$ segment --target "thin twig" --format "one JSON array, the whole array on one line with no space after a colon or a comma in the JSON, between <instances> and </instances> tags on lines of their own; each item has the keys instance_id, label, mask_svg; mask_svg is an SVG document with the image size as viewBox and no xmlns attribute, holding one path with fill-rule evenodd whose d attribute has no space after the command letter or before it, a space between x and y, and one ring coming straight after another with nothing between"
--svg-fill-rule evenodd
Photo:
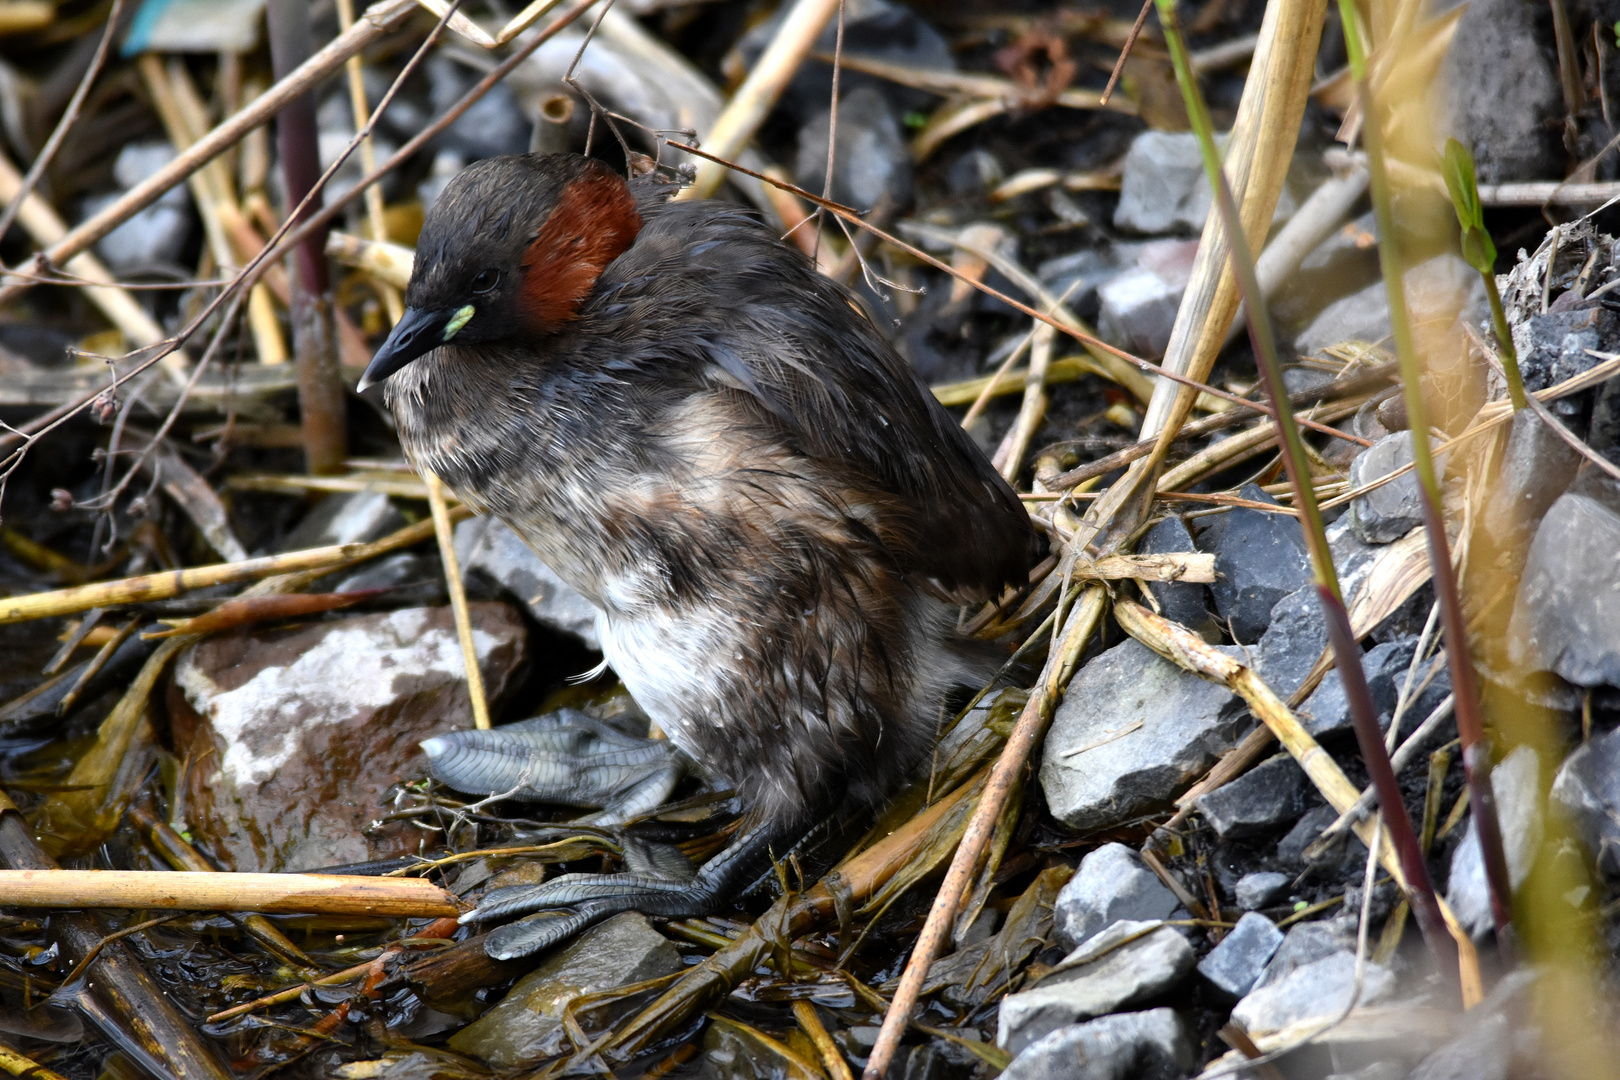
<instances>
[{"instance_id":1,"label":"thin twig","mask_svg":"<svg viewBox=\"0 0 1620 1080\"><path fill-rule=\"evenodd\" d=\"M1145 0L1125 40L1100 99L1100 105L1107 105L1122 75L1125 64L1144 26L1148 15L1154 5L1154 0Z\"/></svg>"}]
</instances>

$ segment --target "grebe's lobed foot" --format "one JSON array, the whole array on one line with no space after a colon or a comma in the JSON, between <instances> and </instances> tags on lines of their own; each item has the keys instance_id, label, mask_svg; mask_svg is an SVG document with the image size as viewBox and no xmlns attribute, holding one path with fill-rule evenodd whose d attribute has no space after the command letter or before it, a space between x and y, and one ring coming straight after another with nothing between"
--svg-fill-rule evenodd
<instances>
[{"instance_id":1,"label":"grebe's lobed foot","mask_svg":"<svg viewBox=\"0 0 1620 1080\"><path fill-rule=\"evenodd\" d=\"M605 825L622 824L667 802L687 769L687 759L668 741L633 737L571 708L489 730L462 730L432 737L421 742L433 778L459 791L601 810L580 820L584 823Z\"/></svg>"},{"instance_id":2,"label":"grebe's lobed foot","mask_svg":"<svg viewBox=\"0 0 1620 1080\"><path fill-rule=\"evenodd\" d=\"M489 922L524 914L528 917L492 930L485 942L485 952L494 959L513 959L540 951L613 914L630 911L671 918L696 918L719 911L770 863L773 850L785 850L805 830L754 826L687 878L654 853L658 866L644 866L619 874L569 874L537 886L518 886L493 889L484 895L477 908L461 916L461 922ZM643 862L644 855L629 861Z\"/></svg>"}]
</instances>

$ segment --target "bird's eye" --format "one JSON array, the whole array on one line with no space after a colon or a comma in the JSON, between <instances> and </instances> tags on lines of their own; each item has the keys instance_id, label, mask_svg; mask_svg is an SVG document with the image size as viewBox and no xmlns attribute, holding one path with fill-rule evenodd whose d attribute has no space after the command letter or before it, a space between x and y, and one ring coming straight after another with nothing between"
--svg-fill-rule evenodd
<instances>
[{"instance_id":1,"label":"bird's eye","mask_svg":"<svg viewBox=\"0 0 1620 1080\"><path fill-rule=\"evenodd\" d=\"M474 278L471 288L474 293L486 293L496 287L500 279L500 271L492 269L485 269Z\"/></svg>"}]
</instances>

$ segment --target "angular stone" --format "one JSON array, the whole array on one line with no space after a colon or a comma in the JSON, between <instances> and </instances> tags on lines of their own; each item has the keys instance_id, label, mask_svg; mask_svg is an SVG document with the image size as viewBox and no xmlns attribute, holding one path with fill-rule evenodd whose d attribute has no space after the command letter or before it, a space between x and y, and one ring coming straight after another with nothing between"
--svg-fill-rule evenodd
<instances>
[{"instance_id":1,"label":"angular stone","mask_svg":"<svg viewBox=\"0 0 1620 1080\"><path fill-rule=\"evenodd\" d=\"M1168 132L1149 130L1135 136L1123 164L1120 197L1113 220L1115 229L1145 234L1180 233L1195 234L1203 228L1212 200L1196 136L1190 132ZM1284 190L1274 217L1274 223L1285 221L1297 207L1291 195ZM1224 149L1228 136L1223 133L1216 136L1217 147Z\"/></svg>"},{"instance_id":2,"label":"angular stone","mask_svg":"<svg viewBox=\"0 0 1620 1080\"><path fill-rule=\"evenodd\" d=\"M1539 390L1576 376L1602 362L1588 351L1611 352L1620 338L1620 316L1600 305L1536 314L1515 330L1515 343L1518 350L1521 374L1527 391ZM1585 407L1584 394L1549 403L1549 409L1567 419L1579 416Z\"/></svg>"},{"instance_id":3,"label":"angular stone","mask_svg":"<svg viewBox=\"0 0 1620 1080\"><path fill-rule=\"evenodd\" d=\"M833 199L866 213L886 198L892 207L903 208L911 202L914 181L912 157L901 126L884 94L874 86L860 86L843 94L839 104L832 184ZM795 172L800 185L819 192L825 182L831 115L824 107L800 128Z\"/></svg>"},{"instance_id":4,"label":"angular stone","mask_svg":"<svg viewBox=\"0 0 1620 1080\"><path fill-rule=\"evenodd\" d=\"M1286 700L1300 687L1329 643L1319 594L1314 585L1308 585L1285 596L1274 605L1270 614L1270 623L1253 651L1255 670L1279 698Z\"/></svg>"},{"instance_id":5,"label":"angular stone","mask_svg":"<svg viewBox=\"0 0 1620 1080\"><path fill-rule=\"evenodd\" d=\"M1381 644L1362 654L1361 665L1374 706L1378 712L1380 728L1387 730L1416 648L1415 640L1405 639ZM1353 721L1340 674L1336 667L1325 674L1318 686L1300 707L1298 714L1307 731L1315 737L1353 730ZM1425 694L1424 701L1432 695Z\"/></svg>"},{"instance_id":6,"label":"angular stone","mask_svg":"<svg viewBox=\"0 0 1620 1080\"><path fill-rule=\"evenodd\" d=\"M1620 685L1620 512L1590 496L1571 489L1554 503L1536 532L1520 583L1509 629L1509 656L1514 665L1536 671L1551 671L1576 686Z\"/></svg>"},{"instance_id":7,"label":"angular stone","mask_svg":"<svg viewBox=\"0 0 1620 1080\"><path fill-rule=\"evenodd\" d=\"M1530 540L1547 512L1573 479L1582 460L1580 455L1530 408L1514 413L1499 472L1486 500L1482 524L1497 548L1514 550Z\"/></svg>"},{"instance_id":8,"label":"angular stone","mask_svg":"<svg viewBox=\"0 0 1620 1080\"><path fill-rule=\"evenodd\" d=\"M1490 771L1511 886L1516 892L1528 874L1545 829L1539 804L1539 760L1534 748L1522 744ZM1481 848L1473 816L1470 812L1466 833L1452 855L1446 897L1461 924L1477 937L1491 928L1493 920Z\"/></svg>"},{"instance_id":9,"label":"angular stone","mask_svg":"<svg viewBox=\"0 0 1620 1080\"><path fill-rule=\"evenodd\" d=\"M1235 1000L1248 993L1256 983L1267 964L1283 942L1284 935L1271 920L1251 910L1241 917L1234 928L1198 965L1198 971L1221 993Z\"/></svg>"},{"instance_id":10,"label":"angular stone","mask_svg":"<svg viewBox=\"0 0 1620 1080\"><path fill-rule=\"evenodd\" d=\"M1051 813L1070 828L1081 830L1112 824L1167 804L1235 742L1237 722L1231 693L1170 663L1131 638L1089 661L1074 678L1044 744L1040 779Z\"/></svg>"},{"instance_id":11,"label":"angular stone","mask_svg":"<svg viewBox=\"0 0 1620 1080\"><path fill-rule=\"evenodd\" d=\"M1352 528L1360 539L1369 544L1384 544L1398 539L1422 522L1422 501L1421 488L1415 468L1352 500L1349 513ZM1385 436L1357 456L1351 464L1350 481L1352 487L1357 488L1377 480L1411 463L1413 456L1410 432L1396 432ZM1443 472L1443 460L1436 460L1436 469Z\"/></svg>"},{"instance_id":12,"label":"angular stone","mask_svg":"<svg viewBox=\"0 0 1620 1080\"><path fill-rule=\"evenodd\" d=\"M1279 831L1305 811L1309 786L1302 770L1290 755L1285 753L1273 756L1230 782L1196 799L1194 803L1220 839L1244 839Z\"/></svg>"},{"instance_id":13,"label":"angular stone","mask_svg":"<svg viewBox=\"0 0 1620 1080\"><path fill-rule=\"evenodd\" d=\"M1277 845L1277 857L1284 865L1305 868L1304 852L1338 816L1331 806L1324 804L1307 811Z\"/></svg>"},{"instance_id":14,"label":"angular stone","mask_svg":"<svg viewBox=\"0 0 1620 1080\"><path fill-rule=\"evenodd\" d=\"M1256 871L1244 875L1235 885L1234 895L1237 906L1246 911L1254 911L1271 905L1273 901L1283 895L1293 880L1289 875L1273 871Z\"/></svg>"},{"instance_id":15,"label":"angular stone","mask_svg":"<svg viewBox=\"0 0 1620 1080\"><path fill-rule=\"evenodd\" d=\"M1408 1080L1508 1080L1513 1059L1512 1031L1507 1017L1497 1013L1470 1024L1467 1030L1427 1056L1408 1075Z\"/></svg>"},{"instance_id":16,"label":"angular stone","mask_svg":"<svg viewBox=\"0 0 1620 1080\"><path fill-rule=\"evenodd\" d=\"M1593 856L1599 872L1608 877L1620 876L1620 728L1590 739L1573 752L1560 768L1552 788L1552 797L1561 804L1578 834Z\"/></svg>"},{"instance_id":17,"label":"angular stone","mask_svg":"<svg viewBox=\"0 0 1620 1080\"><path fill-rule=\"evenodd\" d=\"M454 545L464 572L478 571L492 579L523 602L536 622L560 632L576 636L588 649L601 650L596 628L597 611L593 605L547 567L508 525L491 516L479 516L461 523L455 530Z\"/></svg>"},{"instance_id":18,"label":"angular stone","mask_svg":"<svg viewBox=\"0 0 1620 1080\"><path fill-rule=\"evenodd\" d=\"M1278 1031L1301 1022L1324 1022L1340 1015L1351 1001L1355 986L1355 953L1346 949L1295 967L1278 979L1256 987L1235 1006L1231 1015L1251 1036ZM1360 995L1355 1000L1359 1006L1373 1004L1390 996L1395 987L1395 975L1382 965L1367 961Z\"/></svg>"},{"instance_id":19,"label":"angular stone","mask_svg":"<svg viewBox=\"0 0 1620 1080\"><path fill-rule=\"evenodd\" d=\"M1004 997L1000 1005L996 1045L1016 1054L1039 1038L1067 1024L1110 1013L1161 994L1179 983L1192 970L1197 957L1184 936L1175 928L1163 926L1150 930L1151 922L1120 921L1078 949L1034 988ZM1126 940L1146 930L1142 937Z\"/></svg>"},{"instance_id":20,"label":"angular stone","mask_svg":"<svg viewBox=\"0 0 1620 1080\"><path fill-rule=\"evenodd\" d=\"M499 1003L449 1039L449 1046L456 1051L479 1058L498 1069L515 1069L554 1055L567 1047L562 1017L569 1004L578 997L670 974L682 968L681 955L672 943L652 928L646 917L636 912L622 913L589 930L518 981Z\"/></svg>"},{"instance_id":21,"label":"angular stone","mask_svg":"<svg viewBox=\"0 0 1620 1080\"><path fill-rule=\"evenodd\" d=\"M1167 618L1189 628L1198 629L1209 621L1209 594L1206 585L1187 582L1149 582L1148 587L1160 606L1162 614ZM1172 516L1162 520L1150 528L1138 544L1137 551L1141 554L1186 553L1198 550L1190 532L1180 518Z\"/></svg>"},{"instance_id":22,"label":"angular stone","mask_svg":"<svg viewBox=\"0 0 1620 1080\"><path fill-rule=\"evenodd\" d=\"M96 243L96 250L116 273L134 272L161 264L174 265L182 256L195 228L196 219L187 186L175 185L153 203L140 210ZM127 143L121 148L113 163L114 180L125 191L139 184L174 159L176 152L168 141ZM93 196L83 204L86 219L98 213L121 197L121 193Z\"/></svg>"},{"instance_id":23,"label":"angular stone","mask_svg":"<svg viewBox=\"0 0 1620 1080\"><path fill-rule=\"evenodd\" d=\"M1172 1009L1161 1008L1142 1012L1113 1014L1092 1021L1060 1027L1027 1046L1001 1075L1006 1080L1174 1080L1187 1074L1195 1062L1192 1037L1181 1017Z\"/></svg>"},{"instance_id":24,"label":"angular stone","mask_svg":"<svg viewBox=\"0 0 1620 1080\"><path fill-rule=\"evenodd\" d=\"M1462 14L1435 86L1449 87L1446 128L1471 150L1480 184L1544 178L1548 161L1558 152L1556 122L1564 113L1556 70L1550 20L1542 18L1534 8L1508 0L1477 0ZM1436 5L1435 16L1456 5Z\"/></svg>"},{"instance_id":25,"label":"angular stone","mask_svg":"<svg viewBox=\"0 0 1620 1080\"><path fill-rule=\"evenodd\" d=\"M1197 246L1197 241L1160 240L1144 245L1138 256L1137 264L1101 285L1098 290L1099 309L1098 330L1104 338L1142 356L1162 356L1169 341L1183 293L1189 280Z\"/></svg>"},{"instance_id":26,"label":"angular stone","mask_svg":"<svg viewBox=\"0 0 1620 1080\"><path fill-rule=\"evenodd\" d=\"M1488 314L1484 288L1477 272L1457 256L1448 254L1433 258L1408 270L1405 279L1407 300L1414 322L1443 320L1448 323L1459 316L1472 322ZM1295 339L1295 350L1304 357L1345 341L1382 342L1392 334L1385 285L1380 280L1327 306Z\"/></svg>"},{"instance_id":27,"label":"angular stone","mask_svg":"<svg viewBox=\"0 0 1620 1080\"><path fill-rule=\"evenodd\" d=\"M333 493L320 500L287 535L281 546L282 551L293 551L316 547L374 541L406 525L404 516L386 495L375 491L360 491L349 493Z\"/></svg>"},{"instance_id":28,"label":"angular stone","mask_svg":"<svg viewBox=\"0 0 1620 1080\"><path fill-rule=\"evenodd\" d=\"M1309 558L1300 526L1293 516L1239 507L1218 516L1198 536L1199 549L1216 554L1216 582L1211 588L1219 618L1230 627L1238 643L1252 644L1259 641L1269 624L1272 608L1283 598L1311 582ZM1255 484L1247 484L1239 492L1244 499L1276 505L1276 501Z\"/></svg>"},{"instance_id":29,"label":"angular stone","mask_svg":"<svg viewBox=\"0 0 1620 1080\"><path fill-rule=\"evenodd\" d=\"M1083 858L1075 875L1058 894L1053 913L1057 942L1071 951L1119 920L1146 921L1168 918L1179 905L1175 895L1143 862L1138 854L1123 844L1108 843L1090 852Z\"/></svg>"},{"instance_id":30,"label":"angular stone","mask_svg":"<svg viewBox=\"0 0 1620 1080\"><path fill-rule=\"evenodd\" d=\"M171 699L177 753L193 762L186 774L185 816L226 869L241 871L303 870L401 855L416 851L421 833L401 823L368 829L382 811L384 794L393 783L426 770L417 743L428 736L472 723L462 656L448 606L356 616L281 630L242 630L218 634L185 651L177 662ZM526 658L525 630L518 612L503 603L476 603L471 606L474 641L489 698L498 703Z\"/></svg>"}]
</instances>

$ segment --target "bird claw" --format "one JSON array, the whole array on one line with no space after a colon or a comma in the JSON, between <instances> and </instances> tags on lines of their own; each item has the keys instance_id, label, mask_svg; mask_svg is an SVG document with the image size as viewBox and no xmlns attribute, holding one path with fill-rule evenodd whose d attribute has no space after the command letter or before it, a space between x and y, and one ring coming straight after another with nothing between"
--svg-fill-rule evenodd
<instances>
[{"instance_id":1,"label":"bird claw","mask_svg":"<svg viewBox=\"0 0 1620 1080\"><path fill-rule=\"evenodd\" d=\"M431 737L421 743L434 778L459 791L581 807L603 807L584 821L600 825L622 824L667 802L685 771L685 761L669 742L628 736L571 708L490 730L462 730Z\"/></svg>"},{"instance_id":2,"label":"bird claw","mask_svg":"<svg viewBox=\"0 0 1620 1080\"><path fill-rule=\"evenodd\" d=\"M611 915L631 910L669 917L695 917L708 913L715 905L715 897L700 885L630 873L609 875L569 874L544 884L491 889L474 910L461 916L461 922L484 922L524 913L525 917L491 931L485 940L485 953L495 959L513 959L540 951Z\"/></svg>"}]
</instances>

